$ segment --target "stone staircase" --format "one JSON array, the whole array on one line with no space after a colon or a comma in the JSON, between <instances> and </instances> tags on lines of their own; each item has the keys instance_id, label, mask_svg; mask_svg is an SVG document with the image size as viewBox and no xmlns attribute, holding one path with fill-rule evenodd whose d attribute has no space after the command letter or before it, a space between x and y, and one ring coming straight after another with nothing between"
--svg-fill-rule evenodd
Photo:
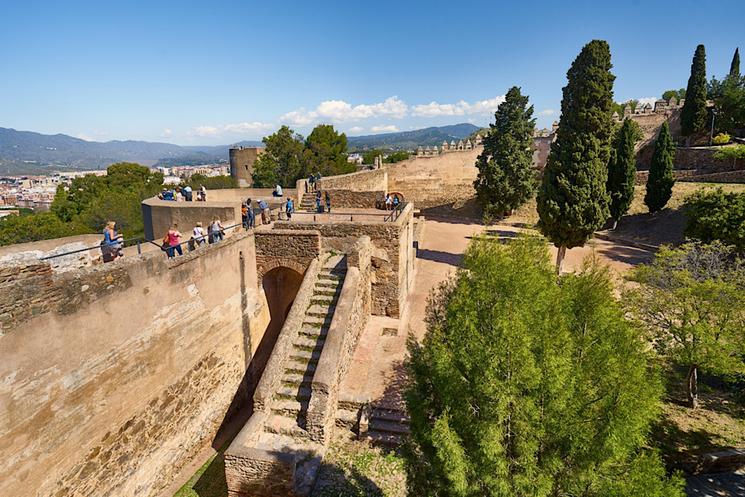
<instances>
[{"instance_id":1,"label":"stone staircase","mask_svg":"<svg viewBox=\"0 0 745 497\"><path fill-rule=\"evenodd\" d=\"M409 417L403 410L380 407L372 407L369 420L366 436L371 443L389 447L398 447L409 433Z\"/></svg>"},{"instance_id":2,"label":"stone staircase","mask_svg":"<svg viewBox=\"0 0 745 497\"><path fill-rule=\"evenodd\" d=\"M316 213L315 192L309 192L303 194L302 200L297 210L297 211Z\"/></svg>"},{"instance_id":3,"label":"stone staircase","mask_svg":"<svg viewBox=\"0 0 745 497\"><path fill-rule=\"evenodd\" d=\"M322 447L312 440L307 429L307 414L311 393L311 386L315 371L322 352L346 273L346 258L342 256L330 256L318 274L310 304L305 314L305 318L299 333L293 344L280 384L269 403L270 413L264 424L264 431L259 440L259 446L266 448L276 448L284 452L290 450L299 455L300 461L297 466L295 483L297 495L309 495L321 459Z\"/></svg>"}]
</instances>

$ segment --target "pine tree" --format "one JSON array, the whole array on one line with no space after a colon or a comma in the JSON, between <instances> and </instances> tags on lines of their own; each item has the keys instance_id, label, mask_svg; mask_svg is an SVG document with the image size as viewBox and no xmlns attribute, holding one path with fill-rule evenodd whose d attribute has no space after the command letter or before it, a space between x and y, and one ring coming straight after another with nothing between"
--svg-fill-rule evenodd
<instances>
[{"instance_id":1,"label":"pine tree","mask_svg":"<svg viewBox=\"0 0 745 497\"><path fill-rule=\"evenodd\" d=\"M729 77L735 79L740 79L740 67L739 46L735 51L731 64L729 73Z\"/></svg>"},{"instance_id":2,"label":"pine tree","mask_svg":"<svg viewBox=\"0 0 745 497\"><path fill-rule=\"evenodd\" d=\"M411 447L406 454L409 494L442 497L492 497L578 495L586 497L683 496L680 478L668 479L658 455L642 449L661 394L661 383L655 372L648 367L647 348L639 331L627 322L614 295L608 271L592 265L580 274L562 277L559 283L551 266L546 243L534 238L519 238L505 245L477 239L465 254L464 268L434 296L427 313L428 332L421 346L412 342L409 366L411 383L405 395L411 419Z\"/></svg>"},{"instance_id":3,"label":"pine tree","mask_svg":"<svg viewBox=\"0 0 745 497\"><path fill-rule=\"evenodd\" d=\"M611 113L613 101L613 82L615 78L610 71L612 66L610 50L607 41L595 40L585 45L567 73L568 83L563 89L562 110L556 141L552 146L538 196L539 227L544 235L558 247L557 269L560 273L566 249L584 245L588 238L607 221L609 200L606 190L607 170L610 153L610 137L613 129Z\"/></svg>"},{"instance_id":4,"label":"pine tree","mask_svg":"<svg viewBox=\"0 0 745 497\"><path fill-rule=\"evenodd\" d=\"M691 67L691 73L688 82L685 102L681 114L681 131L683 136L689 137L695 133L705 129L707 118L707 111L706 107L707 93L705 50L704 45L698 45L694 55Z\"/></svg>"},{"instance_id":5,"label":"pine tree","mask_svg":"<svg viewBox=\"0 0 745 497\"><path fill-rule=\"evenodd\" d=\"M269 188L279 184L285 187L294 187L297 179L304 177L303 158L304 147L303 138L287 126L283 125L278 131L262 140L265 145L264 153L259 156L255 163L252 178L254 186Z\"/></svg>"},{"instance_id":6,"label":"pine tree","mask_svg":"<svg viewBox=\"0 0 745 497\"><path fill-rule=\"evenodd\" d=\"M641 137L641 130L636 122L630 119L626 119L617 131L613 141L612 153L608 169L608 179L606 187L610 200L609 208L611 217L614 221L613 229L615 229L619 220L628 210L634 197L636 172L636 161L635 144Z\"/></svg>"},{"instance_id":7,"label":"pine tree","mask_svg":"<svg viewBox=\"0 0 745 497\"><path fill-rule=\"evenodd\" d=\"M500 104L495 114L495 123L490 125L490 129L484 140L484 149L477 159L476 166L479 170L478 176L474 184L478 200L482 207L486 219L500 217L507 212L518 208L529 200L534 195L536 187L536 178L532 160L535 119L532 118L533 106L528 106L528 97L521 95L519 87L512 87L507 93L504 102Z\"/></svg>"},{"instance_id":8,"label":"pine tree","mask_svg":"<svg viewBox=\"0 0 745 497\"><path fill-rule=\"evenodd\" d=\"M661 127L659 134L656 141L647 181L646 191L644 202L648 207L650 212L656 212L662 209L666 205L672 194L672 188L674 184L673 167L673 163L675 155L675 145L672 139L667 121L665 121Z\"/></svg>"}]
</instances>

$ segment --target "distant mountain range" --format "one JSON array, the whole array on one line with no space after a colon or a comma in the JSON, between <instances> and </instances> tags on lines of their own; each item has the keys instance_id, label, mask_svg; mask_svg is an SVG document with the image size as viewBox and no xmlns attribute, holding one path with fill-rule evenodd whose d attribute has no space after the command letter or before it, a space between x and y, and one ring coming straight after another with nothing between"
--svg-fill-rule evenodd
<instances>
[{"instance_id":1,"label":"distant mountain range","mask_svg":"<svg viewBox=\"0 0 745 497\"><path fill-rule=\"evenodd\" d=\"M123 161L135 162L145 165L192 165L227 161L229 145L209 146L182 146L166 143L126 140L102 142L88 141L62 134L49 135L0 127L0 174L42 174L59 171L102 169L113 163ZM399 150L415 149L419 146L440 145L443 141L460 140L472 135L479 127L463 122L462 124L428 128L410 131L363 136L348 137L348 147L350 151L379 148ZM263 146L260 141L243 141L236 144L244 146Z\"/></svg>"},{"instance_id":2,"label":"distant mountain range","mask_svg":"<svg viewBox=\"0 0 745 497\"><path fill-rule=\"evenodd\" d=\"M213 146L181 146L173 144L130 140L101 142L87 141L62 134L50 135L4 128L0 128L0 174L40 174L56 170L81 170L102 169L113 163L123 161L135 162L150 166L156 164L177 165L213 163L227 160L229 145ZM261 146L261 141L245 141L238 144L245 146Z\"/></svg>"},{"instance_id":3,"label":"distant mountain range","mask_svg":"<svg viewBox=\"0 0 745 497\"><path fill-rule=\"evenodd\" d=\"M367 149L381 148L399 150L412 150L420 146L428 146L441 145L443 141L459 140L464 139L474 134L480 128L472 124L466 123L437 127L431 127L417 130L361 136L348 137L348 147L350 151L357 151Z\"/></svg>"}]
</instances>

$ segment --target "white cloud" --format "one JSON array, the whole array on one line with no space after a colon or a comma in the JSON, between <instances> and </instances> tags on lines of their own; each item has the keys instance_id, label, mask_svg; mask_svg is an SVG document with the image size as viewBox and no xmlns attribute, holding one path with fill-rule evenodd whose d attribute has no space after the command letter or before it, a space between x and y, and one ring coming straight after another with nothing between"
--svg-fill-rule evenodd
<instances>
[{"instance_id":1,"label":"white cloud","mask_svg":"<svg viewBox=\"0 0 745 497\"><path fill-rule=\"evenodd\" d=\"M426 104L414 105L412 114L415 116L428 117L451 116L457 116L483 114L490 114L495 112L497 108L504 100L505 96L498 96L493 98L469 103L463 100L461 100L456 103L442 104L435 101Z\"/></svg>"},{"instance_id":2,"label":"white cloud","mask_svg":"<svg viewBox=\"0 0 745 497\"><path fill-rule=\"evenodd\" d=\"M189 134L202 137L212 137L220 135L220 128L213 126L199 126L194 128L193 128Z\"/></svg>"},{"instance_id":3,"label":"white cloud","mask_svg":"<svg viewBox=\"0 0 745 497\"><path fill-rule=\"evenodd\" d=\"M364 128L360 126L354 126L349 129L349 133L360 133L364 131Z\"/></svg>"},{"instance_id":4,"label":"white cloud","mask_svg":"<svg viewBox=\"0 0 745 497\"><path fill-rule=\"evenodd\" d=\"M538 111L538 115L543 116L551 116L555 114L557 112L553 109L545 109L539 112Z\"/></svg>"},{"instance_id":5,"label":"white cloud","mask_svg":"<svg viewBox=\"0 0 745 497\"><path fill-rule=\"evenodd\" d=\"M273 129L275 125L256 121L254 122L244 122L224 125L223 129L228 132L237 133L249 134L262 133Z\"/></svg>"},{"instance_id":6,"label":"white cloud","mask_svg":"<svg viewBox=\"0 0 745 497\"><path fill-rule=\"evenodd\" d=\"M80 133L76 135L75 134L76 138L78 138L85 141L94 141L94 139L89 135L82 133Z\"/></svg>"},{"instance_id":7,"label":"white cloud","mask_svg":"<svg viewBox=\"0 0 745 497\"><path fill-rule=\"evenodd\" d=\"M396 126L391 124L392 125L385 125L375 126L371 127L371 131L374 133L381 133L398 132L399 130Z\"/></svg>"},{"instance_id":8,"label":"white cloud","mask_svg":"<svg viewBox=\"0 0 745 497\"><path fill-rule=\"evenodd\" d=\"M172 134L172 129L168 128L165 128L162 133L162 136L165 137L170 137Z\"/></svg>"},{"instance_id":9,"label":"white cloud","mask_svg":"<svg viewBox=\"0 0 745 497\"><path fill-rule=\"evenodd\" d=\"M341 122L354 121L371 118L381 117L402 119L408 114L408 105L396 96L392 96L381 102L370 104L362 104L354 105L342 100L329 100L321 102L315 109L309 111L304 108L289 112L280 117L280 121L289 125L304 126L321 121Z\"/></svg>"},{"instance_id":10,"label":"white cloud","mask_svg":"<svg viewBox=\"0 0 745 497\"><path fill-rule=\"evenodd\" d=\"M657 97L643 97L638 99L639 104L643 105L648 104L649 104L653 106L657 99Z\"/></svg>"}]
</instances>

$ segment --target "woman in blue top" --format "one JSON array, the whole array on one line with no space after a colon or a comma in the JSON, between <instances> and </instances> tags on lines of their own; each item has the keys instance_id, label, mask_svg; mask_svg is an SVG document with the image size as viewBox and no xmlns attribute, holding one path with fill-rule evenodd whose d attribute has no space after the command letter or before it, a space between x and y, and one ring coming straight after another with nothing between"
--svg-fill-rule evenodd
<instances>
[{"instance_id":1,"label":"woman in blue top","mask_svg":"<svg viewBox=\"0 0 745 497\"><path fill-rule=\"evenodd\" d=\"M109 262L115 260L120 254L120 243L118 240L118 235L115 228L117 224L113 221L108 221L103 231L104 240L101 243L101 249L104 262Z\"/></svg>"}]
</instances>

